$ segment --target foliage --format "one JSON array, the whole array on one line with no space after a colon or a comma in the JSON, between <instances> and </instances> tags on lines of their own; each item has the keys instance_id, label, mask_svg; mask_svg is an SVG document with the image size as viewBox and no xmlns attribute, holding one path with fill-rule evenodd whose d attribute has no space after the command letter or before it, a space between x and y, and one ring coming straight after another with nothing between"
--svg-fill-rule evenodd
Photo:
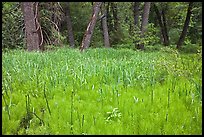
<instances>
[{"instance_id":1,"label":"foliage","mask_svg":"<svg viewBox=\"0 0 204 137\"><path fill-rule=\"evenodd\" d=\"M106 121L108 122L114 120L119 120L120 119L122 115L119 110L118 108L115 108L111 111L113 112L107 112L107 116Z\"/></svg>"},{"instance_id":2,"label":"foliage","mask_svg":"<svg viewBox=\"0 0 204 137\"><path fill-rule=\"evenodd\" d=\"M202 134L202 67L202 56L201 52L194 54L181 53L176 50L166 47L156 52L146 52L134 51L130 49L112 49L100 48L88 49L81 54L79 50L66 48L55 49L54 51L38 52L28 52L21 50L11 50L7 52L3 52L2 62L2 134L100 134L182 134ZM29 109L26 105L26 95L30 96ZM27 115L27 110L32 113L32 118L26 120ZM49 113L48 105L51 112Z\"/></svg>"},{"instance_id":3,"label":"foliage","mask_svg":"<svg viewBox=\"0 0 204 137\"><path fill-rule=\"evenodd\" d=\"M119 28L117 32L110 29L109 31L111 47L117 48L123 44L127 45L131 45L130 47L131 49L136 42L143 43L147 46L153 46L158 44L162 44L161 34L157 19L154 11L151 5L148 29L144 38L140 38L139 32L139 28L134 28L133 3L131 2L124 2L118 3L117 1L116 5L118 10L117 15L118 16ZM40 19L41 27L42 27L45 45L51 45L68 44L68 38L65 14L66 7L65 2L48 3L40 2L39 5ZM5 50L5 48L11 49L18 48L25 48L24 32L23 17L20 5L20 3L16 2L3 2L2 9L2 49ZM169 33L170 45L175 45L177 42L181 33L184 23L188 6L188 2L170 2L172 3L164 2L165 3L155 2L159 9L166 8L165 14L167 22L167 30ZM91 2L70 2L70 12L73 31L76 45L77 49L80 45L84 34L92 14L92 6ZM201 45L202 41L202 2L195 2L192 11L192 16L190 22L187 37L184 39L191 44ZM91 47L103 47L103 37L101 25L101 21L98 19L96 27L94 31L91 43ZM140 4L140 15L142 14L142 9L144 4L142 1ZM61 43L56 43L56 39L60 39ZM112 18L113 15L110 9L109 13ZM139 17L139 24L141 24L141 15ZM56 34L57 29L61 32ZM57 9L53 13L53 8ZM53 17L55 17L55 22L53 22ZM109 3L105 3L106 7ZM57 24L58 28L55 28Z\"/></svg>"},{"instance_id":4,"label":"foliage","mask_svg":"<svg viewBox=\"0 0 204 137\"><path fill-rule=\"evenodd\" d=\"M59 45L63 43L66 43L64 35L63 37L60 31L60 24L61 22L64 18L64 14L61 9L60 4L57 2L51 2L47 3L41 2L43 3L38 3L40 4L39 11L40 18L39 19L41 25L42 31L44 38L44 43L48 45Z\"/></svg>"},{"instance_id":5,"label":"foliage","mask_svg":"<svg viewBox=\"0 0 204 137\"><path fill-rule=\"evenodd\" d=\"M169 30L169 35L170 43L173 45L177 44L178 40L180 36L180 34L181 30L180 32L178 28L174 28Z\"/></svg>"},{"instance_id":6,"label":"foliage","mask_svg":"<svg viewBox=\"0 0 204 137\"><path fill-rule=\"evenodd\" d=\"M202 46L194 44L188 43L189 44L185 44L184 48L183 46L182 49L180 49L181 52L186 53L197 53L202 50ZM186 41L186 43L187 43L187 42Z\"/></svg>"},{"instance_id":7,"label":"foliage","mask_svg":"<svg viewBox=\"0 0 204 137\"><path fill-rule=\"evenodd\" d=\"M158 30L155 28L154 24L150 23L149 22L147 29L148 30L144 33L144 37L141 37L140 31L138 27L134 27L133 31L133 35L132 39L134 43L140 44L144 43L143 44L147 46L149 45L153 46L158 43L159 43L159 38L157 34L158 34Z\"/></svg>"},{"instance_id":8,"label":"foliage","mask_svg":"<svg viewBox=\"0 0 204 137\"><path fill-rule=\"evenodd\" d=\"M78 46L80 45L83 38L84 33L87 28L87 26L91 18L92 12L92 7L91 2L70 2L70 13L71 17L72 25L75 41L77 44L78 42ZM97 29L93 30L96 31L96 30Z\"/></svg>"},{"instance_id":9,"label":"foliage","mask_svg":"<svg viewBox=\"0 0 204 137\"><path fill-rule=\"evenodd\" d=\"M9 48L13 48L11 49L18 48L23 48L25 44L24 43L25 41L23 40L24 36L24 32L23 19L22 13L20 9L20 4L16 2L3 2L2 5L2 49Z\"/></svg>"},{"instance_id":10,"label":"foliage","mask_svg":"<svg viewBox=\"0 0 204 137\"><path fill-rule=\"evenodd\" d=\"M202 42L202 7L201 9L202 5L201 7L202 3L200 2L196 2L195 1L194 6L192 10L192 14L191 21L189 27L189 39L191 40L192 44L201 44Z\"/></svg>"},{"instance_id":11,"label":"foliage","mask_svg":"<svg viewBox=\"0 0 204 137\"><path fill-rule=\"evenodd\" d=\"M109 30L110 40L112 48L104 48L103 36L101 24L101 20L98 20L93 34L90 48L83 53L76 49L68 48L68 38L65 14L66 6L64 2L48 3L41 2L39 6L40 18L40 22L43 32L46 51L42 52L27 52L23 50L25 47L23 17L19 2L2 2L2 101L2 134L22 134L26 135L33 134L80 134L84 135L91 134L134 134L138 135L155 134L202 134L202 31L202 2L194 2L188 33L181 49L177 50L176 45L182 30L186 16L188 6L188 2L163 2L165 3L155 2L160 10L166 7L167 30L169 34L170 46L166 47L162 45L162 41L160 29L154 13L151 6L148 28L143 37L140 37L140 28L134 27L133 3L129 2L116 3L118 11L117 13L119 27L117 31ZM85 31L91 17L93 8L91 2L70 2L70 12L76 47L80 46ZM135 43L145 43L145 51L135 50ZM140 5L140 15L144 5L143 1ZM139 18L139 24L141 24L141 15ZM111 9L109 13L112 18Z\"/></svg>"}]
</instances>

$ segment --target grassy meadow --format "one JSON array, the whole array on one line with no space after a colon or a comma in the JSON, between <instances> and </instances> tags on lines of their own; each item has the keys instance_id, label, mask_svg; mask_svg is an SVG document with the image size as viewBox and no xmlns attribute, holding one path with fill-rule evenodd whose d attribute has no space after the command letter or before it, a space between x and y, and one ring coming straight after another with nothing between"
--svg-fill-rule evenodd
<instances>
[{"instance_id":1,"label":"grassy meadow","mask_svg":"<svg viewBox=\"0 0 204 137\"><path fill-rule=\"evenodd\" d=\"M163 50L152 52L138 51L134 51L130 49L105 49L103 48L89 49L82 53L76 49L69 49L63 48L52 51L41 52L28 52L21 50L15 50L7 52L3 52L2 59L2 134L72 134L76 135L81 134L85 135L102 134L132 134L136 135L179 134L202 134L202 54L198 53L190 54L180 53L175 50L164 48Z\"/></svg>"}]
</instances>

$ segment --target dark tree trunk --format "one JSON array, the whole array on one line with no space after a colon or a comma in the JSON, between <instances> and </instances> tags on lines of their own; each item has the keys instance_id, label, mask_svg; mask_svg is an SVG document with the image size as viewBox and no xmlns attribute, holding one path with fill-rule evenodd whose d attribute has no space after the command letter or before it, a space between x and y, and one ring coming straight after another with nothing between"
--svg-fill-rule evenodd
<instances>
[{"instance_id":1,"label":"dark tree trunk","mask_svg":"<svg viewBox=\"0 0 204 137\"><path fill-rule=\"evenodd\" d=\"M167 27L166 20L166 15L165 17L166 13L165 15L167 9L165 8L166 9L162 9L162 16L163 20L164 34L164 45L167 46L169 45L169 39Z\"/></svg>"},{"instance_id":2,"label":"dark tree trunk","mask_svg":"<svg viewBox=\"0 0 204 137\"><path fill-rule=\"evenodd\" d=\"M168 34L166 27L166 20L164 15L166 14L163 13L161 14L158 9L156 5L154 3L153 5L157 18L161 31L162 37L163 38L162 41L165 46L168 46L169 45L169 41ZM163 17L163 22L162 19L162 15Z\"/></svg>"},{"instance_id":3,"label":"dark tree trunk","mask_svg":"<svg viewBox=\"0 0 204 137\"><path fill-rule=\"evenodd\" d=\"M69 2L66 2L66 8L67 6L65 13L66 18L67 22L68 35L70 46L70 47L74 48L75 47L74 38L73 32L72 29L72 24L70 14Z\"/></svg>"},{"instance_id":4,"label":"dark tree trunk","mask_svg":"<svg viewBox=\"0 0 204 137\"><path fill-rule=\"evenodd\" d=\"M106 8L107 10L107 20L109 31L109 32L113 31L112 17L110 13L110 8L111 2L106 2L108 3Z\"/></svg>"},{"instance_id":5,"label":"dark tree trunk","mask_svg":"<svg viewBox=\"0 0 204 137\"><path fill-rule=\"evenodd\" d=\"M187 13L185 22L183 28L183 30L177 43L177 47L175 48L180 49L184 41L185 37L187 33L188 25L189 27L190 19L191 15L193 6L193 2L189 2L188 10Z\"/></svg>"},{"instance_id":6,"label":"dark tree trunk","mask_svg":"<svg viewBox=\"0 0 204 137\"><path fill-rule=\"evenodd\" d=\"M36 23L37 16L35 15L34 10L34 3L32 2L24 2L22 3L23 7L23 12L25 28L26 37L27 49L29 51L35 51L40 50L39 43L40 43L39 40L39 36L37 32L38 28L35 26L39 26Z\"/></svg>"},{"instance_id":7,"label":"dark tree trunk","mask_svg":"<svg viewBox=\"0 0 204 137\"><path fill-rule=\"evenodd\" d=\"M139 25L138 20L139 22L139 2L134 2L134 11L133 9L134 15L134 24L135 26Z\"/></svg>"},{"instance_id":8,"label":"dark tree trunk","mask_svg":"<svg viewBox=\"0 0 204 137\"><path fill-rule=\"evenodd\" d=\"M150 7L151 2L145 2L143 12L142 18L141 29L141 37L144 37L144 34L147 28L149 15ZM137 48L143 50L144 50L144 44L142 43L140 44L139 44Z\"/></svg>"},{"instance_id":9,"label":"dark tree trunk","mask_svg":"<svg viewBox=\"0 0 204 137\"><path fill-rule=\"evenodd\" d=\"M109 36L107 22L107 14L105 6L105 5L106 4L102 5L102 9L101 12L102 10L102 15L106 15L102 18L102 26L103 30L104 42L106 48L109 48L110 47Z\"/></svg>"},{"instance_id":10,"label":"dark tree trunk","mask_svg":"<svg viewBox=\"0 0 204 137\"><path fill-rule=\"evenodd\" d=\"M94 28L96 24L97 19L99 11L100 11L100 8L102 4L102 2L95 2L94 4L93 13L92 17L87 27L87 28L83 37L82 43L80 49L82 51L87 48L89 47L91 39L94 29Z\"/></svg>"},{"instance_id":11,"label":"dark tree trunk","mask_svg":"<svg viewBox=\"0 0 204 137\"><path fill-rule=\"evenodd\" d=\"M116 3L112 2L111 3L111 7L113 15L114 25L114 31L117 32L119 28L119 24L118 15L117 11L118 12Z\"/></svg>"},{"instance_id":12,"label":"dark tree trunk","mask_svg":"<svg viewBox=\"0 0 204 137\"><path fill-rule=\"evenodd\" d=\"M112 36L110 40L110 43L114 45L115 44L117 44L121 42L123 37L123 34L121 29L119 20L118 13L117 3L115 2L111 2L111 9L113 17L113 31Z\"/></svg>"}]
</instances>

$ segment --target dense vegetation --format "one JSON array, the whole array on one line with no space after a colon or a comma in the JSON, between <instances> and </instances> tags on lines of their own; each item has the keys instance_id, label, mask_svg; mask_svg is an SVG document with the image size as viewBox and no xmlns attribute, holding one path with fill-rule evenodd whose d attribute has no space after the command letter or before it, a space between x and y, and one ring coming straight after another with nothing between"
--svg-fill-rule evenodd
<instances>
[{"instance_id":1,"label":"dense vegetation","mask_svg":"<svg viewBox=\"0 0 204 137\"><path fill-rule=\"evenodd\" d=\"M202 135L202 2L104 2L31 2L2 2L2 134L28 135L37 134L74 134L90 135L97 134L132 134L136 135L157 134L167 135L174 134ZM87 48L83 48L84 43L88 44Z\"/></svg>"},{"instance_id":2,"label":"dense vegetation","mask_svg":"<svg viewBox=\"0 0 204 137\"><path fill-rule=\"evenodd\" d=\"M162 52L142 52L125 49L118 50L110 49L90 49L86 52L82 54L77 50L73 49L60 49L43 53L29 53L19 50L6 53L3 54L3 98L2 103L3 123L2 128L3 134L202 134L202 81L201 77L202 71L201 54L181 54L164 47Z\"/></svg>"},{"instance_id":3,"label":"dense vegetation","mask_svg":"<svg viewBox=\"0 0 204 137\"><path fill-rule=\"evenodd\" d=\"M113 9L109 7L109 12L107 16L108 26L110 38L111 47L115 48L122 47L134 48L134 41L137 41L139 37L138 36L137 29L134 26L133 2L112 2L116 5L117 17L117 23L114 19L113 14ZM3 2L2 15L2 49L9 48L26 48L24 37L25 28L23 25L23 21L24 21L20 3L16 2ZM54 16L57 18L57 22L60 34L59 38L61 42L61 46L68 45L68 36L66 24L66 20L65 16L66 8L65 2L60 2L61 9L57 3L53 5L49 5L50 3L41 2L39 8L40 16L40 20L45 42L45 46L50 45L49 47L60 46L53 43L54 39L58 38L54 29L53 28L53 23L50 18ZM169 37L170 46L175 46L177 42L182 31L186 16L188 6L188 2L155 2L160 11L165 8L166 24ZM72 28L74 36L76 48L79 48L85 31L92 13L92 6L91 2L70 2L69 9L70 7L70 15L72 23ZM185 39L183 48L188 45L192 51L202 44L202 2L194 2L193 8L187 35ZM162 45L163 41L161 37L160 27L155 13L153 3L150 9L148 27L147 34L143 40L146 45L153 47L156 45ZM104 47L102 29L100 20L96 24L91 42L91 47ZM144 5L143 1L139 6L139 11L141 14ZM117 32L114 28L115 22L119 25L118 26ZM52 11L52 6L57 7L57 10ZM138 24L142 23L141 22L141 16L139 16ZM107 1L106 6L110 5L113 3L109 4ZM62 12L61 7L63 10Z\"/></svg>"}]
</instances>

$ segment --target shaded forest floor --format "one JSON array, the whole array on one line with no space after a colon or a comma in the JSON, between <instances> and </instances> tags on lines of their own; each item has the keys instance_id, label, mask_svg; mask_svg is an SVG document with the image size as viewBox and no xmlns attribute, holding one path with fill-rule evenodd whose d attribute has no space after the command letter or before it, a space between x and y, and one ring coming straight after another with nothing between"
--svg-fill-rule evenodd
<instances>
[{"instance_id":1,"label":"shaded forest floor","mask_svg":"<svg viewBox=\"0 0 204 137\"><path fill-rule=\"evenodd\" d=\"M28 53L28 52L19 50L4 52L2 58L2 134L202 134L202 54L198 53L188 54L180 53L175 50L166 48L155 52L135 51L128 49L105 49L101 48L93 49L89 49L82 53L75 49L67 49L63 48L41 53L37 52Z\"/></svg>"}]
</instances>

